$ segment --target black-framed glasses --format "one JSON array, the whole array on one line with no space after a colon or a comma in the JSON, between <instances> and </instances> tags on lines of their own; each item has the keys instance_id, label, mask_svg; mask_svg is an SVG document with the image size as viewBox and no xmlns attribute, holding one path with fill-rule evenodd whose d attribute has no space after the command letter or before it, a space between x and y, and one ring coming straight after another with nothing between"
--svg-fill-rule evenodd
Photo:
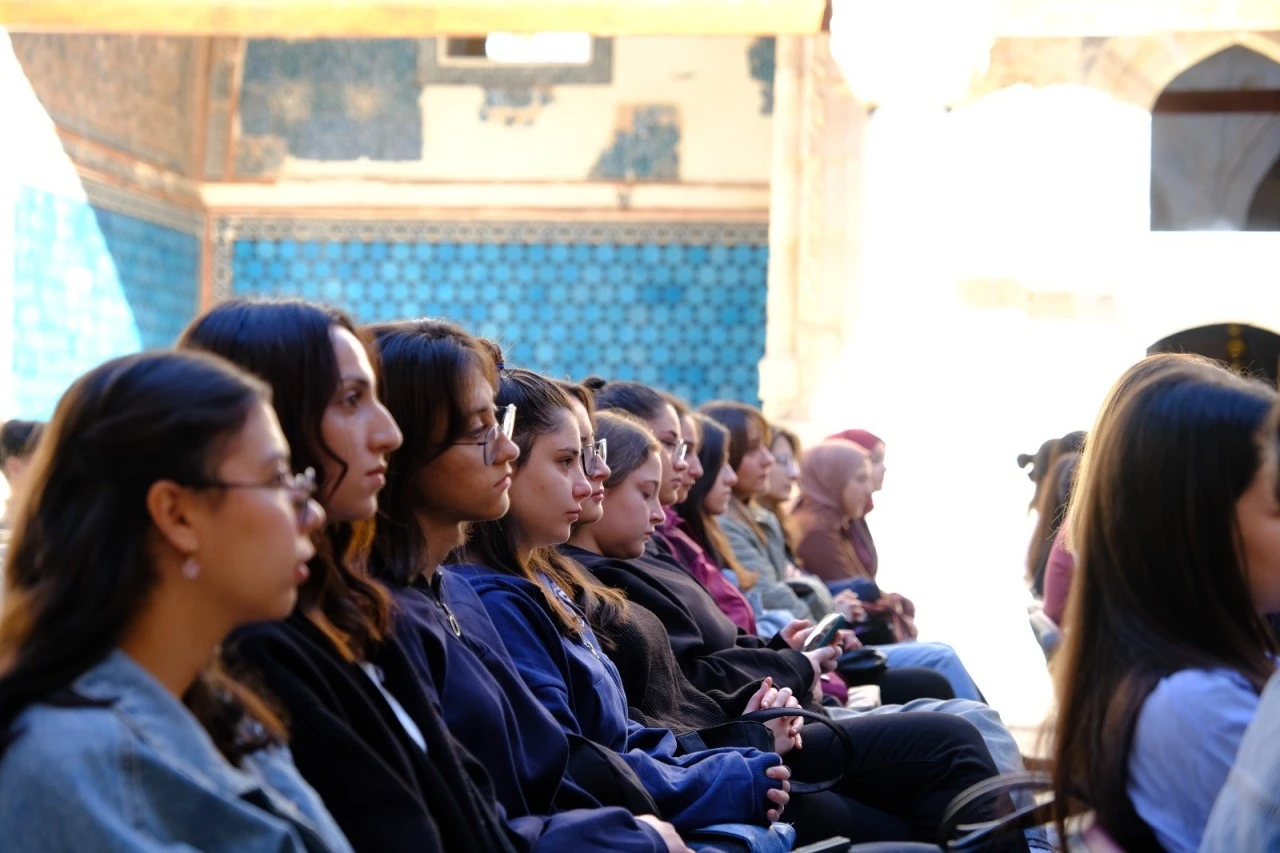
<instances>
[{"instance_id":1,"label":"black-framed glasses","mask_svg":"<svg viewBox=\"0 0 1280 853\"><path fill-rule=\"evenodd\" d=\"M317 491L317 479L314 467L309 467L297 475L280 471L272 481L260 483L248 483L227 481L212 479L205 479L185 484L190 488L205 489L249 489L284 490L288 492L301 520L305 516L309 502Z\"/></svg>"},{"instance_id":2,"label":"black-framed glasses","mask_svg":"<svg viewBox=\"0 0 1280 853\"><path fill-rule=\"evenodd\" d=\"M489 427L481 441L460 441L452 444L464 446L479 446L483 448L483 461L486 466L493 464L496 458L499 435L511 439L514 432L516 409L514 404L495 408L495 423Z\"/></svg>"},{"instance_id":3,"label":"black-framed glasses","mask_svg":"<svg viewBox=\"0 0 1280 853\"><path fill-rule=\"evenodd\" d=\"M660 443L666 448L673 462L676 463L685 461L690 444L686 440L676 441L668 439L660 439Z\"/></svg>"},{"instance_id":4,"label":"black-framed glasses","mask_svg":"<svg viewBox=\"0 0 1280 853\"><path fill-rule=\"evenodd\" d=\"M602 438L592 444L583 444L581 460L584 473L588 478L598 475L603 467L607 466L607 439Z\"/></svg>"}]
</instances>

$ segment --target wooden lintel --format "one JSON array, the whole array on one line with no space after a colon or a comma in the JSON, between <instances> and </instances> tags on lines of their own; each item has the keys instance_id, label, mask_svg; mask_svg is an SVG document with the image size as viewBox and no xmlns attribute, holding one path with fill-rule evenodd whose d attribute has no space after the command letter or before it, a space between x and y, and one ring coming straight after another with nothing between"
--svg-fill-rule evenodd
<instances>
[{"instance_id":1,"label":"wooden lintel","mask_svg":"<svg viewBox=\"0 0 1280 853\"><path fill-rule=\"evenodd\" d=\"M827 0L0 0L0 26L15 30L161 34L320 37L471 35L496 32L580 31L598 35L759 34L802 34L819 32Z\"/></svg>"},{"instance_id":2,"label":"wooden lintel","mask_svg":"<svg viewBox=\"0 0 1280 853\"><path fill-rule=\"evenodd\" d=\"M1236 90L1164 91L1152 107L1152 114L1222 114L1239 113L1272 114L1280 115L1280 90Z\"/></svg>"}]
</instances>

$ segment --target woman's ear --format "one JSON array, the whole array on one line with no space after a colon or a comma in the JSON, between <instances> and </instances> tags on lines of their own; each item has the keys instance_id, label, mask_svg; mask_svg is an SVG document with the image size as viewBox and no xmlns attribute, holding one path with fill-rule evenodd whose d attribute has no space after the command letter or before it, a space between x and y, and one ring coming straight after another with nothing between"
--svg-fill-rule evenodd
<instances>
[{"instance_id":1,"label":"woman's ear","mask_svg":"<svg viewBox=\"0 0 1280 853\"><path fill-rule=\"evenodd\" d=\"M154 483L147 491L146 500L147 509L153 523L166 542L185 556L199 551L199 536L192 522L193 496L190 490L170 480L161 480Z\"/></svg>"}]
</instances>

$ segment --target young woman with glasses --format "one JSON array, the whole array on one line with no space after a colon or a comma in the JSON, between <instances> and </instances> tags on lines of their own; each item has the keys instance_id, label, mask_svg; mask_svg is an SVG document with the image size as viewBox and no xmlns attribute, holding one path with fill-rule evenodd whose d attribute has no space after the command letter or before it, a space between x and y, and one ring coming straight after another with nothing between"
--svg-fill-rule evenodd
<instances>
[{"instance_id":1,"label":"young woman with glasses","mask_svg":"<svg viewBox=\"0 0 1280 853\"><path fill-rule=\"evenodd\" d=\"M77 380L61 400L31 467L31 488L18 509L19 522L6 567L7 604L0 629L0 741L0 819L7 847L21 851L198 849L218 853L343 853L351 848L313 790L305 784L289 758L284 728L267 701L224 671L219 650L230 631L247 623L284 618L293 607L315 551L310 536L324 521L324 512L310 501L312 478L293 475L290 451L263 384L213 356L173 352L136 355L108 362Z\"/></svg>"},{"instance_id":2,"label":"young woman with glasses","mask_svg":"<svg viewBox=\"0 0 1280 853\"><path fill-rule=\"evenodd\" d=\"M550 548L567 540L572 526L582 518L582 506L609 474L607 464L580 465L584 436L578 416L587 412L553 381L527 370L504 370L498 393L499 403L515 403L521 414L514 437L521 450L512 481L510 510L503 518L476 524L453 570L472 584L495 624L503 626L503 642L524 681L565 730L616 751L653 798L661 813L683 832L721 823L753 824L776 820L787 800L787 772L777 755L746 749L703 750L678 756L676 739L667 731L646 729L629 721L620 679L591 627L624 618L626 597L591 580L582 569ZM589 520L596 521L602 513L592 512Z\"/></svg>"},{"instance_id":3,"label":"young woman with glasses","mask_svg":"<svg viewBox=\"0 0 1280 853\"><path fill-rule=\"evenodd\" d=\"M502 517L507 512L519 448L500 424L513 424L495 402L499 378L497 350L449 323L420 319L372 326L383 370L383 400L404 431L405 444L391 455L374 535L362 545L362 556L372 573L389 585L397 607L393 628L408 649L417 673L435 694L452 734L485 766L508 817L544 816L541 840L549 850L685 851L675 828L651 815L634 816L621 808L599 808L600 802L568 775L570 743L561 726L527 688L506 651L501 633L466 580L441 565L453 550L464 543L469 525ZM565 469L580 470L582 441L577 428L562 455ZM567 528L580 509L555 506Z\"/></svg>"},{"instance_id":4,"label":"young woman with glasses","mask_svg":"<svg viewBox=\"0 0 1280 853\"><path fill-rule=\"evenodd\" d=\"M514 850L528 847L504 825L482 772L454 745L406 654L390 633L389 595L344 559L354 523L373 517L386 474L386 457L402 443L399 429L379 400L375 361L346 314L300 302L254 302L238 300L223 303L196 320L182 336L180 347L219 353L270 383L278 416L299 463L318 473L320 501L328 516L297 605L285 620L241 629L228 642L229 651L280 699L292 723L292 745L299 768L320 793L357 851Z\"/></svg>"},{"instance_id":5,"label":"young woman with glasses","mask_svg":"<svg viewBox=\"0 0 1280 853\"><path fill-rule=\"evenodd\" d=\"M702 475L702 466L697 454L689 455L689 449L699 441L696 424L685 424L681 415L682 403L662 393L638 382L611 382L591 377L583 385L593 391L598 409L625 412L643 421L656 437L662 450L663 482L658 496L664 509L664 517L646 547L646 553L674 564L690 575L713 599L734 624L747 634L758 634L758 627L753 606L741 589L722 575L720 566L711 561L689 535L684 520L674 511L674 506L685 498L696 479ZM740 585L750 588L755 578L743 576L738 579Z\"/></svg>"}]
</instances>

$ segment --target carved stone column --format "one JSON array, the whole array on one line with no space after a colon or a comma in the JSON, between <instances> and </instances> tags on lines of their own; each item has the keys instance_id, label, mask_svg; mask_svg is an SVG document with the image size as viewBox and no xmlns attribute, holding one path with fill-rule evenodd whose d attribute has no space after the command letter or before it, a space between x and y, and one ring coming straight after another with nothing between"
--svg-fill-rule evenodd
<instances>
[{"instance_id":1,"label":"carved stone column","mask_svg":"<svg viewBox=\"0 0 1280 853\"><path fill-rule=\"evenodd\" d=\"M867 118L866 110L854 101L828 52L827 36L779 37L775 90L773 167L771 176L770 253L766 354L760 366L761 397L768 417L789 422L803 422L809 419L813 394L827 372L835 369L857 310L862 148Z\"/></svg>"}]
</instances>

